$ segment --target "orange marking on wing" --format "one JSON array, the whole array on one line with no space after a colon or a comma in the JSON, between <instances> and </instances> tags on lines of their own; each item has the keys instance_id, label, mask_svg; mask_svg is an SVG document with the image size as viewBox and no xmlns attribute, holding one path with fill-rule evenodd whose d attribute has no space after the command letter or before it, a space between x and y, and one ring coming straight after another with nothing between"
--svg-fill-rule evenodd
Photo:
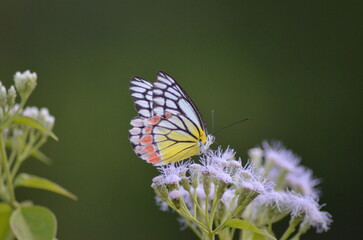
<instances>
[{"instance_id":1,"label":"orange marking on wing","mask_svg":"<svg viewBox=\"0 0 363 240\"><path fill-rule=\"evenodd\" d=\"M154 125L158 123L160 121L161 117L155 116L156 117L149 118L148 121L149 124Z\"/></svg>"},{"instance_id":2,"label":"orange marking on wing","mask_svg":"<svg viewBox=\"0 0 363 240\"><path fill-rule=\"evenodd\" d=\"M152 130L152 126L146 126L144 130L145 135L146 134L150 134Z\"/></svg>"},{"instance_id":3,"label":"orange marking on wing","mask_svg":"<svg viewBox=\"0 0 363 240\"><path fill-rule=\"evenodd\" d=\"M144 136L140 139L140 142L145 145L151 144L152 142L152 136L150 135L146 135Z\"/></svg>"},{"instance_id":4,"label":"orange marking on wing","mask_svg":"<svg viewBox=\"0 0 363 240\"><path fill-rule=\"evenodd\" d=\"M170 117L172 114L170 113L165 113L166 118Z\"/></svg>"},{"instance_id":5,"label":"orange marking on wing","mask_svg":"<svg viewBox=\"0 0 363 240\"><path fill-rule=\"evenodd\" d=\"M161 160L160 156L156 153L154 153L147 158L147 162L152 163L156 163L160 161Z\"/></svg>"},{"instance_id":6,"label":"orange marking on wing","mask_svg":"<svg viewBox=\"0 0 363 240\"><path fill-rule=\"evenodd\" d=\"M144 150L149 153L154 153L155 151L155 147L152 145L147 145L149 146L146 146L145 145Z\"/></svg>"}]
</instances>

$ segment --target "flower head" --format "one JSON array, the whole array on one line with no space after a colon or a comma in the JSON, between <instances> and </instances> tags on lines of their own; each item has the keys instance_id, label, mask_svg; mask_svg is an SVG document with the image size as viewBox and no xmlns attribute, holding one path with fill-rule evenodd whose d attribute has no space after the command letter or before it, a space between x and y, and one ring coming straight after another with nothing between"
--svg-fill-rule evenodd
<instances>
[{"instance_id":1,"label":"flower head","mask_svg":"<svg viewBox=\"0 0 363 240\"><path fill-rule=\"evenodd\" d=\"M290 150L286 149L282 144L281 142L273 142L269 143L265 140L262 144L264 148L265 160L274 166L284 169L288 171L293 171L298 164L302 160Z\"/></svg>"},{"instance_id":2,"label":"flower head","mask_svg":"<svg viewBox=\"0 0 363 240\"><path fill-rule=\"evenodd\" d=\"M23 116L26 116L34 119L41 123L43 127L51 131L54 126L55 121L55 117L49 114L49 110L47 108L43 108L39 109L36 107L27 107L22 111Z\"/></svg>"},{"instance_id":3,"label":"flower head","mask_svg":"<svg viewBox=\"0 0 363 240\"><path fill-rule=\"evenodd\" d=\"M36 73L32 73L28 70L22 73L20 72L16 72L16 75L15 73L14 78L15 86L17 90L22 98L27 98L31 93L33 91L37 84L37 75Z\"/></svg>"},{"instance_id":4,"label":"flower head","mask_svg":"<svg viewBox=\"0 0 363 240\"><path fill-rule=\"evenodd\" d=\"M295 169L295 170L291 172L286 176L286 180L290 187L295 191L300 193L304 196L311 196L317 199L319 195L319 191L315 188L320 182L320 180L313 177L312 169L311 171L310 169L300 166Z\"/></svg>"},{"instance_id":5,"label":"flower head","mask_svg":"<svg viewBox=\"0 0 363 240\"><path fill-rule=\"evenodd\" d=\"M286 200L286 210L290 212L292 216L300 216L304 217L304 221L317 229L317 232L320 232L329 230L329 227L332 222L331 216L328 212L319 210L325 205L319 205L317 201L313 197L309 196L303 196L297 193L291 192Z\"/></svg>"}]
</instances>

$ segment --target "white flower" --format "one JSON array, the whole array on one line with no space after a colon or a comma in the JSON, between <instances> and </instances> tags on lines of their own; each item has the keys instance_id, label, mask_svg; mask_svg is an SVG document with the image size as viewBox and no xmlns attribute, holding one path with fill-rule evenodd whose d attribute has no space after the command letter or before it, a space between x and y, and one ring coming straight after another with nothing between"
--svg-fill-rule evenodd
<instances>
[{"instance_id":1,"label":"white flower","mask_svg":"<svg viewBox=\"0 0 363 240\"><path fill-rule=\"evenodd\" d=\"M229 169L233 170L242 168L242 165L240 160L236 161L238 160L230 160L228 163L228 165Z\"/></svg>"},{"instance_id":2,"label":"white flower","mask_svg":"<svg viewBox=\"0 0 363 240\"><path fill-rule=\"evenodd\" d=\"M160 175L155 177L152 179L152 183L153 182L151 186L153 187L157 187L165 184L164 176Z\"/></svg>"},{"instance_id":3,"label":"white flower","mask_svg":"<svg viewBox=\"0 0 363 240\"><path fill-rule=\"evenodd\" d=\"M264 148L266 162L270 163L274 165L283 169L285 169L288 171L293 171L298 164L302 160L290 150L286 149L282 144L281 142L272 142L271 144L266 141L265 140L262 144Z\"/></svg>"},{"instance_id":4,"label":"white flower","mask_svg":"<svg viewBox=\"0 0 363 240\"><path fill-rule=\"evenodd\" d=\"M220 171L216 173L215 178L216 178L220 181L225 182L223 183L229 184L233 183L232 177L229 174L222 171Z\"/></svg>"},{"instance_id":5,"label":"white flower","mask_svg":"<svg viewBox=\"0 0 363 240\"><path fill-rule=\"evenodd\" d=\"M185 162L181 163L173 163L166 165L164 165L158 168L159 171L164 178L164 183L169 185L170 184L178 184L185 175L188 169L187 164L188 166L189 162Z\"/></svg>"},{"instance_id":6,"label":"white flower","mask_svg":"<svg viewBox=\"0 0 363 240\"><path fill-rule=\"evenodd\" d=\"M181 191L177 190L172 190L174 191L169 192L169 198L172 200L178 199L182 197L182 195L183 195Z\"/></svg>"},{"instance_id":7,"label":"white flower","mask_svg":"<svg viewBox=\"0 0 363 240\"><path fill-rule=\"evenodd\" d=\"M273 208L277 208L280 213L283 209L283 205L287 203L285 201L287 197L287 196L286 192L278 191L271 191L264 194L259 195L254 201L254 203L257 207L258 205Z\"/></svg>"},{"instance_id":8,"label":"white flower","mask_svg":"<svg viewBox=\"0 0 363 240\"><path fill-rule=\"evenodd\" d=\"M316 228L318 232L327 231L332 221L331 216L328 212L319 210L324 206L318 204L317 200L310 196L303 196L300 194L293 192L287 192L283 201L284 211L290 212L292 217L300 216L304 218L304 222Z\"/></svg>"},{"instance_id":9,"label":"white flower","mask_svg":"<svg viewBox=\"0 0 363 240\"><path fill-rule=\"evenodd\" d=\"M254 148L253 148L248 151L248 154L251 159L259 159L263 157L264 153L262 149L258 147Z\"/></svg>"},{"instance_id":10,"label":"white flower","mask_svg":"<svg viewBox=\"0 0 363 240\"><path fill-rule=\"evenodd\" d=\"M30 117L37 120L39 115L39 109L36 107L26 107L23 111L23 115L29 117Z\"/></svg>"},{"instance_id":11,"label":"white flower","mask_svg":"<svg viewBox=\"0 0 363 240\"><path fill-rule=\"evenodd\" d=\"M318 190L313 187L316 187L320 182L320 180L313 177L312 169L311 171L310 169L300 166L296 168L295 169L295 170L291 172L286 176L286 180L293 190L300 193L305 196L313 196L314 198L318 198L319 194Z\"/></svg>"},{"instance_id":12,"label":"white flower","mask_svg":"<svg viewBox=\"0 0 363 240\"><path fill-rule=\"evenodd\" d=\"M205 155L200 158L200 161L202 165L201 169L201 173L205 175L214 176L221 170L221 166L218 164L221 162L216 162L214 158L207 155Z\"/></svg>"},{"instance_id":13,"label":"white flower","mask_svg":"<svg viewBox=\"0 0 363 240\"><path fill-rule=\"evenodd\" d=\"M237 201L234 201L233 206L231 206L233 198L234 198L236 194L234 189L227 189L224 193L221 199L222 202L228 210L229 207L231 207L231 211L232 211L236 208L237 204Z\"/></svg>"},{"instance_id":14,"label":"white flower","mask_svg":"<svg viewBox=\"0 0 363 240\"><path fill-rule=\"evenodd\" d=\"M218 147L218 149L214 151L215 150L210 150L206 151L204 155L201 157L201 161L203 165L213 165L216 167L227 167L228 165L229 160L233 160L234 158L235 153L234 150L229 148L229 147L225 150L223 151L221 147Z\"/></svg>"},{"instance_id":15,"label":"white flower","mask_svg":"<svg viewBox=\"0 0 363 240\"><path fill-rule=\"evenodd\" d=\"M250 163L248 163L234 175L234 183L236 187L237 191L249 190L258 194L263 194L267 192L272 190L274 186L274 183L270 181L265 177L263 172L262 169L258 169L253 167Z\"/></svg>"},{"instance_id":16,"label":"white flower","mask_svg":"<svg viewBox=\"0 0 363 240\"><path fill-rule=\"evenodd\" d=\"M23 110L22 114L25 116L32 118L36 120L40 123L42 124L42 126L49 130L52 130L53 127L55 122L55 117L49 114L49 110L46 108L41 108L40 110L36 107L27 107Z\"/></svg>"}]
</instances>

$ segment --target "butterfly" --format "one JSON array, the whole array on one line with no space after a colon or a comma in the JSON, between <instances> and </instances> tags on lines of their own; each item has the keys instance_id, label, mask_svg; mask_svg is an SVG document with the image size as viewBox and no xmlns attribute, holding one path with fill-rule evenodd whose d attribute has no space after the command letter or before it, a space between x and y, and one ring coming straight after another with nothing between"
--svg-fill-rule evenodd
<instances>
[{"instance_id":1,"label":"butterfly","mask_svg":"<svg viewBox=\"0 0 363 240\"><path fill-rule=\"evenodd\" d=\"M129 139L134 151L140 158L153 165L158 166L187 159L195 155L203 154L214 141L214 136L207 133L205 123L196 106L179 84L169 75L163 72L158 72L157 77L157 81L151 83L139 77L133 77L130 82L130 92L139 116L132 119L130 123L133 128L129 130Z\"/></svg>"}]
</instances>

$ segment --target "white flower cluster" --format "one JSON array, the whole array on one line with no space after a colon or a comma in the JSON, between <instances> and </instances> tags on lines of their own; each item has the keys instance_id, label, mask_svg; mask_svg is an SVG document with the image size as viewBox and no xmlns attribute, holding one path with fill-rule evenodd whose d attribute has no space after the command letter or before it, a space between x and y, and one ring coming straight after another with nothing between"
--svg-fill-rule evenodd
<instances>
[{"instance_id":1,"label":"white flower cluster","mask_svg":"<svg viewBox=\"0 0 363 240\"><path fill-rule=\"evenodd\" d=\"M262 167L265 171L266 174L269 179L275 182L277 189L281 190L290 189L304 196L310 196L308 197L318 198L319 194L319 190L315 188L320 182L320 180L313 177L311 170L301 165L300 166L301 158L288 149L283 146L281 142L274 141L270 143L265 140L262 144L263 148L254 148L249 151L249 157L256 162L258 167Z\"/></svg>"},{"instance_id":2,"label":"white flower cluster","mask_svg":"<svg viewBox=\"0 0 363 240\"><path fill-rule=\"evenodd\" d=\"M288 214L293 218L301 218L302 223L298 234L302 234L312 226L316 228L317 232L327 231L332 221L329 213L324 211L320 211L321 206L318 202L319 192L316 187L321 181L313 177L312 170L300 165L301 159L290 150L285 148L280 142L270 142L264 141L261 148L254 148L249 151L249 156L258 167L264 170L267 177L276 184L274 191L268 193L257 197L248 207L244 213L243 217L259 226L267 225L278 221ZM272 219L267 216L273 216Z\"/></svg>"},{"instance_id":3,"label":"white flower cluster","mask_svg":"<svg viewBox=\"0 0 363 240\"><path fill-rule=\"evenodd\" d=\"M28 107L24 107L30 95L36 86L37 82L37 74L28 70L22 73L18 71L14 76L15 87L11 86L8 90L0 81L0 123L3 127L8 142L11 143L11 147L18 150L24 147L24 144L27 144L27 150L33 145L38 149L46 140L54 126L55 121L55 117L50 114L48 108ZM16 100L17 94L19 94L20 98L19 104ZM37 122L35 122L23 117L33 118Z\"/></svg>"},{"instance_id":4,"label":"white flower cluster","mask_svg":"<svg viewBox=\"0 0 363 240\"><path fill-rule=\"evenodd\" d=\"M37 75L36 73L32 73L28 70L22 73L20 72L16 72L15 76L14 74L14 78L15 86L19 93L22 98L28 98L31 93L35 88L37 84Z\"/></svg>"},{"instance_id":5,"label":"white flower cluster","mask_svg":"<svg viewBox=\"0 0 363 240\"><path fill-rule=\"evenodd\" d=\"M177 212L184 218L183 222L189 225L189 227L196 227L195 231L200 231L201 233L211 225L217 226L240 213L248 206L253 199L260 195L269 193L273 190L274 184L265 177L263 171L254 167L250 163L242 167L241 160L234 160L235 151L228 149L224 151L220 148L215 151L209 150L200 158L200 164L189 161L182 163L171 164L158 168L161 174L153 179L152 185L157 195L156 200L161 209L165 211L170 207Z\"/></svg>"},{"instance_id":6,"label":"white flower cluster","mask_svg":"<svg viewBox=\"0 0 363 240\"><path fill-rule=\"evenodd\" d=\"M32 118L36 120L40 123L42 124L42 126L49 130L52 130L53 127L55 122L55 117L51 115L50 114L48 109L43 107L39 109L39 108L32 106L34 107L27 107L23 110L22 115L25 116Z\"/></svg>"},{"instance_id":7,"label":"white flower cluster","mask_svg":"<svg viewBox=\"0 0 363 240\"><path fill-rule=\"evenodd\" d=\"M311 227L315 227L318 232L327 231L332 221L330 213L319 210L323 206L318 204L318 192L315 188L320 181L312 177L312 171L300 165L301 159L290 150L286 149L280 142L269 143L264 141L261 148L254 148L249 151L250 162L242 166L241 160L235 160L235 152L228 148L224 151L220 148L215 151L210 150L200 157L200 164L189 161L182 163L171 164L158 168L161 174L153 179L152 186L157 194L156 199L158 205L165 211L170 208L177 212L183 219L183 223L188 225L197 234L203 234L204 230L214 226L216 230L222 228L220 224L232 218L238 218L246 220L262 229L269 229L270 235L274 235L271 228L272 224L287 216L291 217L290 230L280 239L286 239L290 232L291 228L300 227L294 239L297 239ZM241 239L246 240L255 238L252 232L241 231ZM233 239L234 230L232 236L230 231L224 239Z\"/></svg>"}]
</instances>

